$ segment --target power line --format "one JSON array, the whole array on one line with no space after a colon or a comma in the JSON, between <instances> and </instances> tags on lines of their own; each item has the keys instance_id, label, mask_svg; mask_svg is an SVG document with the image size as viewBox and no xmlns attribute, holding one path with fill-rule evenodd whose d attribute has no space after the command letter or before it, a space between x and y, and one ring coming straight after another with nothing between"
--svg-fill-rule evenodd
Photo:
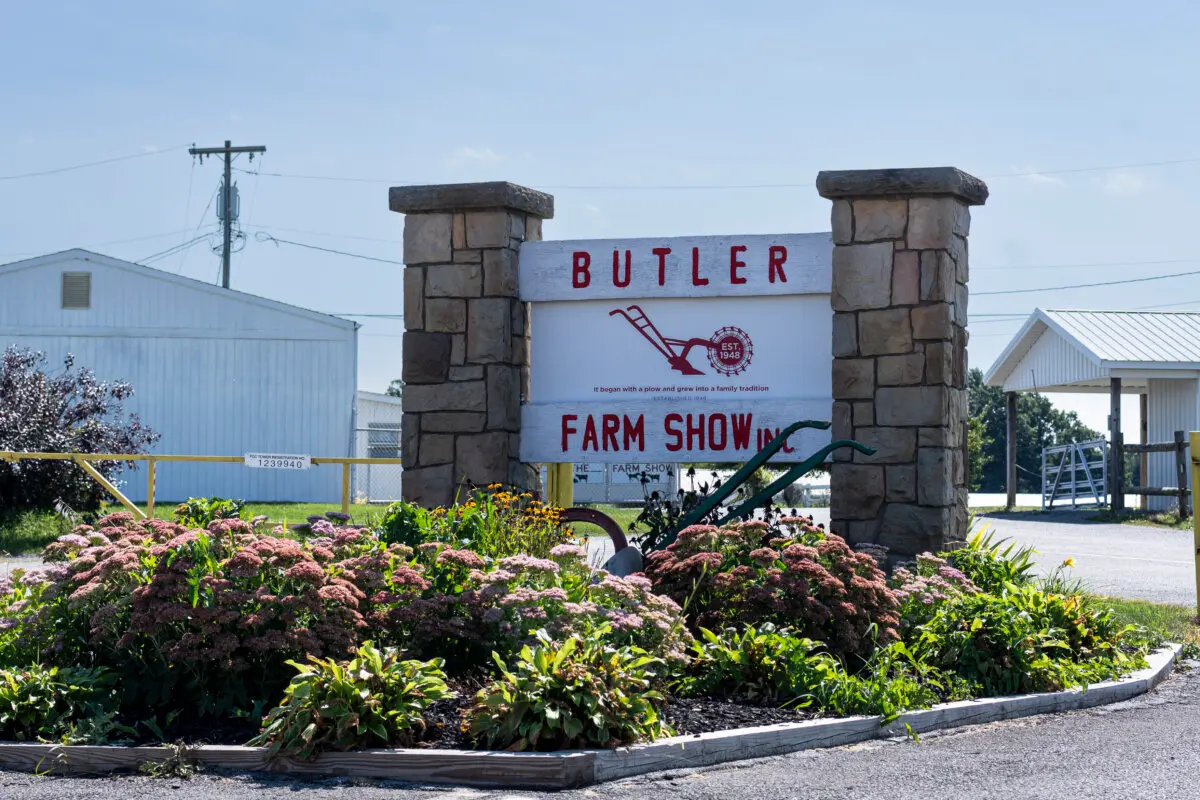
<instances>
[{"instance_id":1,"label":"power line","mask_svg":"<svg viewBox=\"0 0 1200 800\"><path fill-rule=\"evenodd\" d=\"M203 224L208 212L220 190L219 186L210 196L208 202L201 214L196 227L192 234L193 238L197 235ZM174 270L176 274L182 274L183 267L186 263L188 254L191 252L191 247L182 249L182 256L179 263Z\"/></svg>"},{"instance_id":2,"label":"power line","mask_svg":"<svg viewBox=\"0 0 1200 800\"><path fill-rule=\"evenodd\" d=\"M376 262L404 266L404 262L380 258L333 249L274 237L262 230L255 235L256 240L262 242L270 241L277 245L285 244L318 251Z\"/></svg>"},{"instance_id":3,"label":"power line","mask_svg":"<svg viewBox=\"0 0 1200 800\"><path fill-rule=\"evenodd\" d=\"M182 249L189 248L199 242L208 239L209 234L204 234L174 246L165 250L140 259L137 263L145 264L168 257L178 252Z\"/></svg>"},{"instance_id":4,"label":"power line","mask_svg":"<svg viewBox=\"0 0 1200 800\"><path fill-rule=\"evenodd\" d=\"M736 184L680 184L658 185L613 184L563 185L543 186L548 190L676 190L680 191L693 190L791 189L812 187L812 182L796 182ZM1160 161L1153 161L1114 165L1079 167L1002 173L980 176L986 180L1061 174L1094 172L1200 163L1200 157ZM290 179L356 183L402 185L413 182L378 178L275 172L238 170L247 174Z\"/></svg>"},{"instance_id":5,"label":"power line","mask_svg":"<svg viewBox=\"0 0 1200 800\"><path fill-rule=\"evenodd\" d=\"M160 150L145 151L138 153L52 169L12 175L0 176L0 181L17 180L51 175L134 159L148 157L176 151L188 147L187 143Z\"/></svg>"},{"instance_id":6,"label":"power line","mask_svg":"<svg viewBox=\"0 0 1200 800\"><path fill-rule=\"evenodd\" d=\"M188 233L187 229L142 236L94 243L82 245L81 249L90 249L108 245L133 243L175 236ZM28 251L22 252L0 253L0 257L12 257L33 256L45 254L46 250L40 251Z\"/></svg>"},{"instance_id":7,"label":"power line","mask_svg":"<svg viewBox=\"0 0 1200 800\"><path fill-rule=\"evenodd\" d=\"M1112 281L1038 288L1002 290L983 292L974 292L972 296L989 296L1021 294L1099 287L1130 284L1182 277L1200 275L1200 270L1185 272Z\"/></svg>"},{"instance_id":8,"label":"power line","mask_svg":"<svg viewBox=\"0 0 1200 800\"><path fill-rule=\"evenodd\" d=\"M329 232L316 231L305 229L298 229L267 224L259 224L253 225L247 224L246 227L262 230L272 230L326 237L365 241L395 245L403 243L398 239L388 239Z\"/></svg>"},{"instance_id":9,"label":"power line","mask_svg":"<svg viewBox=\"0 0 1200 800\"><path fill-rule=\"evenodd\" d=\"M1059 264L1026 265L1010 266L973 267L971 271L1005 271L1059 269L1109 267L1139 266L1200 263L1200 259L1178 259L1135 261L1103 262Z\"/></svg>"}]
</instances>

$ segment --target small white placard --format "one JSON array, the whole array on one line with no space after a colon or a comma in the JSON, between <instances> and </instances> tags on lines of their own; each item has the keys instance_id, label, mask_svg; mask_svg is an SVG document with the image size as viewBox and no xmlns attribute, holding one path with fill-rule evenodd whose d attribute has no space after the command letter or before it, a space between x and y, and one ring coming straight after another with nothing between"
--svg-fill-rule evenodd
<instances>
[{"instance_id":1,"label":"small white placard","mask_svg":"<svg viewBox=\"0 0 1200 800\"><path fill-rule=\"evenodd\" d=\"M298 470L308 470L312 465L311 457L307 455L248 453L244 457L245 465L252 468Z\"/></svg>"}]
</instances>

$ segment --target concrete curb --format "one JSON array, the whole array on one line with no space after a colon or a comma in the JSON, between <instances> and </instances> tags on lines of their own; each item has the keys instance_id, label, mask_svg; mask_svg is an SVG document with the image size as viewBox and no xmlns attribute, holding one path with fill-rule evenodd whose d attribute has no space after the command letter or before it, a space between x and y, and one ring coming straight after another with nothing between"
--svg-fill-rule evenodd
<instances>
[{"instance_id":1,"label":"concrete curb","mask_svg":"<svg viewBox=\"0 0 1200 800\"><path fill-rule=\"evenodd\" d=\"M1067 711L1124 701L1151 690L1169 675L1183 647L1172 644L1147 656L1148 667L1122 680L1056 692L949 703L904 714L885 727L878 716L814 720L672 738L615 750L591 750L544 754L435 750L376 750L323 754L312 762L268 759L266 748L235 746L203 746L187 749L186 758L208 766L238 770L382 778L417 783L446 784L495 788L561 789L614 780L662 770L692 768L907 734L908 728L917 733L1047 713ZM0 742L0 768L58 774L98 774L170 759L176 752L170 747L74 746Z\"/></svg>"}]
</instances>

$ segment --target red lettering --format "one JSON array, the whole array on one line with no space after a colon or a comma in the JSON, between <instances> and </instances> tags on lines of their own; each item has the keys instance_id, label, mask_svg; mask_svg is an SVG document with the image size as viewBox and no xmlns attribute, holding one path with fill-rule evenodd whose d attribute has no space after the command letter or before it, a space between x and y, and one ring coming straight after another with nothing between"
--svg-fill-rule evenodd
<instances>
[{"instance_id":1,"label":"red lettering","mask_svg":"<svg viewBox=\"0 0 1200 800\"><path fill-rule=\"evenodd\" d=\"M746 265L744 262L739 260L737 256L739 252L745 252L748 247L741 245L736 245L730 247L730 284L747 284L747 279L738 275L738 270Z\"/></svg>"},{"instance_id":2,"label":"red lettering","mask_svg":"<svg viewBox=\"0 0 1200 800\"><path fill-rule=\"evenodd\" d=\"M705 449L705 434L704 423L705 419L703 414L698 415L698 419L693 423L693 414L688 414L686 418L687 450L692 451Z\"/></svg>"},{"instance_id":3,"label":"red lettering","mask_svg":"<svg viewBox=\"0 0 1200 800\"><path fill-rule=\"evenodd\" d=\"M607 452L610 448L610 441L612 451L620 450L616 436L620 428L620 418L614 414L604 414L602 417L602 448Z\"/></svg>"},{"instance_id":4,"label":"red lettering","mask_svg":"<svg viewBox=\"0 0 1200 800\"><path fill-rule=\"evenodd\" d=\"M636 443L638 451L645 451L645 424L644 415L638 415L636 423L632 422L628 416L623 416L624 426L624 448L626 451L633 450L632 445Z\"/></svg>"},{"instance_id":5,"label":"red lettering","mask_svg":"<svg viewBox=\"0 0 1200 800\"><path fill-rule=\"evenodd\" d=\"M666 267L665 260L666 256L671 253L671 248L665 247L661 247L652 249L652 253L658 257L658 286L665 286L665 271Z\"/></svg>"},{"instance_id":6,"label":"red lettering","mask_svg":"<svg viewBox=\"0 0 1200 800\"><path fill-rule=\"evenodd\" d=\"M613 281L614 285L621 288L629 286L631 279L631 250L625 250L625 270L623 283L619 277L619 251L613 250Z\"/></svg>"},{"instance_id":7,"label":"red lettering","mask_svg":"<svg viewBox=\"0 0 1200 800\"><path fill-rule=\"evenodd\" d=\"M583 251L575 251L573 255L572 282L573 288L584 288L590 285L590 264L591 262L590 253Z\"/></svg>"},{"instance_id":8,"label":"red lettering","mask_svg":"<svg viewBox=\"0 0 1200 800\"><path fill-rule=\"evenodd\" d=\"M692 247L692 284L696 286L704 286L709 284L709 279L700 277L699 272L699 249L696 247Z\"/></svg>"},{"instance_id":9,"label":"red lettering","mask_svg":"<svg viewBox=\"0 0 1200 800\"><path fill-rule=\"evenodd\" d=\"M588 415L585 427L583 442L583 450L586 451L589 449L589 443L592 450L599 450L598 440L596 427L594 419L592 415Z\"/></svg>"},{"instance_id":10,"label":"red lettering","mask_svg":"<svg viewBox=\"0 0 1200 800\"><path fill-rule=\"evenodd\" d=\"M752 428L752 414L736 414L731 417L734 448L743 450L748 449L750 445L750 435Z\"/></svg>"},{"instance_id":11,"label":"red lettering","mask_svg":"<svg viewBox=\"0 0 1200 800\"><path fill-rule=\"evenodd\" d=\"M563 414L561 420L561 448L564 453L568 450L569 436L576 433L577 429L573 426L569 424L577 420L577 415L569 414Z\"/></svg>"},{"instance_id":12,"label":"red lettering","mask_svg":"<svg viewBox=\"0 0 1200 800\"><path fill-rule=\"evenodd\" d=\"M725 449L727 445L728 435L728 422L725 414L721 413L709 415L708 426L708 437L710 450L721 451Z\"/></svg>"},{"instance_id":13,"label":"red lettering","mask_svg":"<svg viewBox=\"0 0 1200 800\"><path fill-rule=\"evenodd\" d=\"M677 452L681 450L683 446L683 437L677 426L684 420L681 415L677 413L669 413L664 420L664 428L669 438L666 449L671 452Z\"/></svg>"},{"instance_id":14,"label":"red lettering","mask_svg":"<svg viewBox=\"0 0 1200 800\"><path fill-rule=\"evenodd\" d=\"M787 283L787 278L783 266L787 259L787 250L785 246L780 246L776 245L769 248L769 282L772 283L776 282L776 272L778 272L780 282Z\"/></svg>"}]
</instances>

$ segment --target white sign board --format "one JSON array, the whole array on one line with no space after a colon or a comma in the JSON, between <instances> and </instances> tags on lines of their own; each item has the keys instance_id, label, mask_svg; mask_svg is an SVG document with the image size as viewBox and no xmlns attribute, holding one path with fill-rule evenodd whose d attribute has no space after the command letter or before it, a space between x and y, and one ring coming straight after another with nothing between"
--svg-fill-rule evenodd
<instances>
[{"instance_id":1,"label":"white sign board","mask_svg":"<svg viewBox=\"0 0 1200 800\"><path fill-rule=\"evenodd\" d=\"M523 408L521 459L533 462L622 463L628 460L678 462L744 460L769 442L781 428L803 419L830 419L832 316L830 305L832 239L829 234L790 234L775 236L713 237L524 243L520 253L519 282L522 299L531 302L531 397ZM794 435L775 461L801 461L830 440L828 431L807 430Z\"/></svg>"},{"instance_id":2,"label":"white sign board","mask_svg":"<svg viewBox=\"0 0 1200 800\"><path fill-rule=\"evenodd\" d=\"M609 464L585 462L574 464L574 478L573 495L575 503L640 503L650 493L657 492L661 495L675 496L679 489L679 465L671 463L617 463ZM548 475L544 465L541 470L541 481L545 492ZM642 479L643 473L647 481L643 484Z\"/></svg>"},{"instance_id":3,"label":"white sign board","mask_svg":"<svg viewBox=\"0 0 1200 800\"><path fill-rule=\"evenodd\" d=\"M267 469L308 470L312 465L311 456L305 455L247 453L244 457L244 462L247 467Z\"/></svg>"}]
</instances>

